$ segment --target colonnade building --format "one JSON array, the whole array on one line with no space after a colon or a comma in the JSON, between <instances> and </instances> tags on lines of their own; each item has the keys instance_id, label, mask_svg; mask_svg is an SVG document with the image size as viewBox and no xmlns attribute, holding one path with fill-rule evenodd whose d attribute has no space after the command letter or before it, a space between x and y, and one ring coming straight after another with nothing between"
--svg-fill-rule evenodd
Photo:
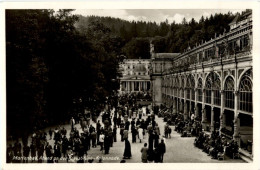
<instances>
[{"instance_id":1,"label":"colonnade building","mask_svg":"<svg viewBox=\"0 0 260 170\"><path fill-rule=\"evenodd\" d=\"M252 12L248 11L239 18L239 21L237 17L230 24L230 32L225 32L221 35L215 35L215 38L201 44L180 54L172 53L155 53L151 44L151 58L152 70L151 74L153 105L159 105L163 104L172 109L172 114L183 114L184 119L188 119L193 112L199 121L201 121L203 128L207 131L212 131L215 129L219 129L220 134L237 141L240 146L246 145L247 142L253 139L253 98L252 45Z\"/></svg>"},{"instance_id":2,"label":"colonnade building","mask_svg":"<svg viewBox=\"0 0 260 170\"><path fill-rule=\"evenodd\" d=\"M140 92L146 93L150 92L150 68L151 66L150 59L124 59L122 63L120 63L119 67L121 74L122 72L122 76L120 79L120 93L127 93Z\"/></svg>"}]
</instances>

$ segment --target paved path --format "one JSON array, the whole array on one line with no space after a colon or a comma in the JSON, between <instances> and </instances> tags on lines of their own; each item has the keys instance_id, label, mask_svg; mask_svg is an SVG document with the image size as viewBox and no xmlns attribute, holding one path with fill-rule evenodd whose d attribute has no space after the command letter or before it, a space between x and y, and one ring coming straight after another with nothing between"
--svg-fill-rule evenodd
<instances>
[{"instance_id":1,"label":"paved path","mask_svg":"<svg viewBox=\"0 0 260 170\"><path fill-rule=\"evenodd\" d=\"M232 163L243 163L243 160L234 159L218 160L213 159L201 150L193 146L193 142L196 137L187 137L183 138L174 130L174 126L172 126L172 139L165 139L166 147L166 152L164 156L164 162L167 163L225 163L229 162ZM113 147L111 147L108 155L104 155L100 150L99 146L96 148L92 148L88 151L88 155L85 159L94 159L94 162L98 162L99 157L103 157L103 163L118 163L122 160L123 156L124 148L124 142L119 141L121 138L119 133L120 129L118 127L117 132L117 142L114 142ZM132 136L129 131L129 140L131 145L132 159L126 159L126 163L141 163L141 153L140 151L144 144L144 143L148 141L148 134L145 135L142 143L136 142L138 143L132 143ZM156 115L156 121L160 128L161 134L163 134L164 127L165 123L162 118L158 118ZM67 136L69 136L70 128L70 124L60 126L63 127L63 126L68 130ZM82 131L79 124L75 125L81 134ZM55 140L47 140L52 146ZM95 123L91 122L95 128L96 127ZM45 128L46 132L48 132L49 128ZM101 121L101 117L97 119ZM49 135L47 135L47 139L49 139ZM61 162L67 162L65 161L58 161ZM53 130L56 127L52 127ZM28 139L31 140L31 138ZM138 142L138 137L137 140Z\"/></svg>"}]
</instances>

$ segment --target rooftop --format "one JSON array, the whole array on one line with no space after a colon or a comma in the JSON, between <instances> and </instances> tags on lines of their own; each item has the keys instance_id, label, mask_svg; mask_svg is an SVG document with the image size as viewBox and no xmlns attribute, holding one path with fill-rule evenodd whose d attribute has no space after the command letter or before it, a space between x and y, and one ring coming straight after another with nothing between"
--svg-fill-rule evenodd
<instances>
[{"instance_id":1,"label":"rooftop","mask_svg":"<svg viewBox=\"0 0 260 170\"><path fill-rule=\"evenodd\" d=\"M181 54L182 53L155 53L155 58L173 58Z\"/></svg>"}]
</instances>

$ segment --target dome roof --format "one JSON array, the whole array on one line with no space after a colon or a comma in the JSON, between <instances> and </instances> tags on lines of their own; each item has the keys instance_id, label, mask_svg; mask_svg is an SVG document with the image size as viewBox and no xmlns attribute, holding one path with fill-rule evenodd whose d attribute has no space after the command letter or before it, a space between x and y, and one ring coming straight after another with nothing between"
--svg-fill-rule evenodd
<instances>
[{"instance_id":1,"label":"dome roof","mask_svg":"<svg viewBox=\"0 0 260 170\"><path fill-rule=\"evenodd\" d=\"M134 72L145 72L148 70L146 69L144 64L140 64L140 63L136 65L134 69Z\"/></svg>"}]
</instances>

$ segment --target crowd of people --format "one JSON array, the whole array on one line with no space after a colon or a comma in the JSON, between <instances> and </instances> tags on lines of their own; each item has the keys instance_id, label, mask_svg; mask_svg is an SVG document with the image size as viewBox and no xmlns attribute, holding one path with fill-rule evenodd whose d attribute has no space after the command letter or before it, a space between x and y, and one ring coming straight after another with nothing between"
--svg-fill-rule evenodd
<instances>
[{"instance_id":1,"label":"crowd of people","mask_svg":"<svg viewBox=\"0 0 260 170\"><path fill-rule=\"evenodd\" d=\"M163 162L163 156L166 151L166 147L160 131L159 127L152 109L138 105L132 101L133 96L129 95L121 96L122 100L117 105L106 108L100 113L101 120L91 120L91 116L87 116L81 115L77 118L71 117L70 122L70 129L59 126L53 129L34 131L30 137L24 137L21 143L18 139L14 144L9 144L7 151L7 163L21 163L36 162L40 163L45 162L49 163L68 162L76 162L81 163L86 162L93 162L93 160L86 160L86 158L90 149L99 147L101 154L109 154L110 148L113 147L115 142L123 141L125 145L123 153L123 159L131 159L132 155L131 150L131 144L129 140L129 134L131 134L132 144L137 143L143 143L146 135L148 140L141 149L141 158L142 162ZM120 134L121 139L117 139L117 134ZM76 126L78 123L80 127Z\"/></svg>"},{"instance_id":2,"label":"crowd of people","mask_svg":"<svg viewBox=\"0 0 260 170\"><path fill-rule=\"evenodd\" d=\"M201 149L214 159L217 159L221 157L223 160L223 156L227 156L231 158L235 158L233 157L238 154L239 147L236 141L232 140L229 140L224 137L221 137L218 133L218 131L213 131L210 136L203 131L202 131L196 139L195 137L194 145L199 148Z\"/></svg>"},{"instance_id":3,"label":"crowd of people","mask_svg":"<svg viewBox=\"0 0 260 170\"><path fill-rule=\"evenodd\" d=\"M194 143L195 146L201 149L214 159L218 159L220 158L224 159L225 155L231 158L239 157L239 147L237 142L232 139L232 140L226 138L226 137L219 135L219 131L217 130L216 129L218 121L214 126L214 131L210 134L205 132L202 126L201 120L197 119L194 114L190 114L192 115L186 119L185 120L183 114L179 114L171 115L170 119L168 118L167 113L167 109L165 109L161 114L165 119L166 123L164 133L165 131L165 136L166 138L170 138L171 128L170 130L169 125L174 119L175 131L181 134L181 137L189 137L194 136L196 137Z\"/></svg>"}]
</instances>

